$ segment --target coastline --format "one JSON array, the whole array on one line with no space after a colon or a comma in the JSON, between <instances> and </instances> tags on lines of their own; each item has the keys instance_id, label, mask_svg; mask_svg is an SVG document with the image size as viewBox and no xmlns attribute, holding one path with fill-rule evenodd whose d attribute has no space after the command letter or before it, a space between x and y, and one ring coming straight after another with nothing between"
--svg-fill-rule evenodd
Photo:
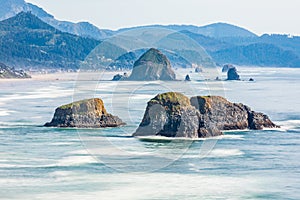
<instances>
[{"instance_id":1,"label":"coastline","mask_svg":"<svg viewBox=\"0 0 300 200\"><path fill-rule=\"evenodd\" d=\"M55 73L47 73L49 74L33 73L29 75L33 78L23 79L0 79L0 83L6 82L10 82L39 81L92 81L105 80L110 81L114 75L118 73L119 72L59 72Z\"/></svg>"}]
</instances>

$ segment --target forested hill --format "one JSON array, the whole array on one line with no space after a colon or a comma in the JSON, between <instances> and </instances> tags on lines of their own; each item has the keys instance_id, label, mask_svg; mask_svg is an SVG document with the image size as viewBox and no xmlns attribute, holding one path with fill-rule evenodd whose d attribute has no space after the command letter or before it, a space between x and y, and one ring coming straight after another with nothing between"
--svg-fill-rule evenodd
<instances>
[{"instance_id":1,"label":"forested hill","mask_svg":"<svg viewBox=\"0 0 300 200\"><path fill-rule=\"evenodd\" d=\"M80 62L101 42L94 39L86 38L62 32L47 24L31 13L29 12L22 12L15 16L0 22L0 61L16 68L36 68L40 69L45 68L49 68L78 69Z\"/></svg>"}]
</instances>

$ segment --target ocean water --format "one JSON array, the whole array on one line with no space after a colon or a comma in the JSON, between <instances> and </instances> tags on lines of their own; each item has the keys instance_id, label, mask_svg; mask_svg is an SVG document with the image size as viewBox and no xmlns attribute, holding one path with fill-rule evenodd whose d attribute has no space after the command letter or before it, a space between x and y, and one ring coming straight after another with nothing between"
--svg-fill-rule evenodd
<instances>
[{"instance_id":1,"label":"ocean water","mask_svg":"<svg viewBox=\"0 0 300 200\"><path fill-rule=\"evenodd\" d=\"M300 91L300 69L250 68L240 68L241 77L247 81L231 82L203 80L209 75L224 78L224 74L190 74L193 82L115 82L107 81L111 75L100 74L101 81L45 81L31 80L0 83L0 199L18 199L22 200L45 199L151 199L198 199L300 199ZM198 95L222 95L234 102L240 102L248 105L254 110L266 113L282 128L274 130L252 131L231 131L220 137L207 139L192 140L156 138L136 138L130 137L139 124L143 116L147 101L160 92L179 91L189 96ZM56 107L80 99L98 96L104 100L107 110L123 119L128 125L119 128L97 129L64 129L43 127L44 123L50 121ZM188 71L178 70L178 77L183 78ZM254 78L256 82L247 82L250 77Z\"/></svg>"}]
</instances>

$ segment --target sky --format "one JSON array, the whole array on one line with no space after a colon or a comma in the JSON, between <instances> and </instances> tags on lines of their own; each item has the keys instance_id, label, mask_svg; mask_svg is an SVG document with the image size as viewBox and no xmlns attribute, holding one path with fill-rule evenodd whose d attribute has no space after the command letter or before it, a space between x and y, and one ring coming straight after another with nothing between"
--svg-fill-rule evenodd
<instances>
[{"instance_id":1,"label":"sky","mask_svg":"<svg viewBox=\"0 0 300 200\"><path fill-rule=\"evenodd\" d=\"M60 20L65 20L74 22L87 21L102 29L111 29L115 30L120 28L144 25L157 24L190 24L200 26L218 22L225 22L245 28L259 35L266 33L276 33L296 35L300 35L300 0L25 0L39 6Z\"/></svg>"}]
</instances>

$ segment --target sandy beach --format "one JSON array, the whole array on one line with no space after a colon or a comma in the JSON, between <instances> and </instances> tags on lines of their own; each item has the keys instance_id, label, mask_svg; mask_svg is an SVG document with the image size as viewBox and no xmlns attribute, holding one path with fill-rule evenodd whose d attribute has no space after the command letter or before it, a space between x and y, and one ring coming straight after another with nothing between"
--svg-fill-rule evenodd
<instances>
[{"instance_id":1,"label":"sandy beach","mask_svg":"<svg viewBox=\"0 0 300 200\"><path fill-rule=\"evenodd\" d=\"M89 81L106 80L110 80L114 77L113 76L119 73L121 74L124 72L104 72L98 71L100 72L62 72L45 74L35 73L29 75L33 78L27 79L0 79L0 83L3 82L14 82L33 81Z\"/></svg>"}]
</instances>

